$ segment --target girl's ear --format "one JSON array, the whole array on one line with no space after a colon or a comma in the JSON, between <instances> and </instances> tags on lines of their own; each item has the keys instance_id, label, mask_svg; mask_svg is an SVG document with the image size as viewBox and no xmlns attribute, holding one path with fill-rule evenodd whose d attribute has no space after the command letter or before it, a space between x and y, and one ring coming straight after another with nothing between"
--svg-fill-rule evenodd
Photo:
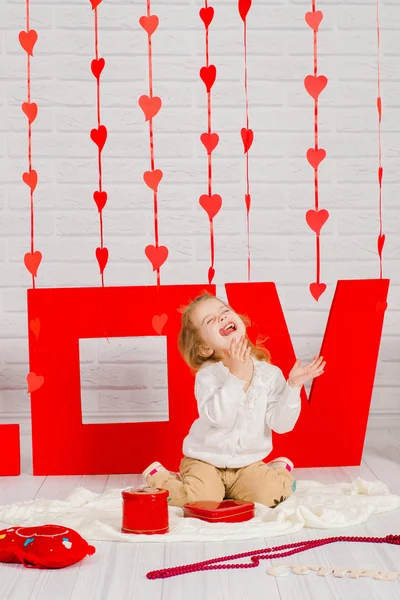
<instances>
[{"instance_id":1,"label":"girl's ear","mask_svg":"<svg viewBox=\"0 0 400 600\"><path fill-rule=\"evenodd\" d=\"M210 348L204 345L199 347L199 353L202 357L206 358L210 357L213 353L214 351Z\"/></svg>"}]
</instances>

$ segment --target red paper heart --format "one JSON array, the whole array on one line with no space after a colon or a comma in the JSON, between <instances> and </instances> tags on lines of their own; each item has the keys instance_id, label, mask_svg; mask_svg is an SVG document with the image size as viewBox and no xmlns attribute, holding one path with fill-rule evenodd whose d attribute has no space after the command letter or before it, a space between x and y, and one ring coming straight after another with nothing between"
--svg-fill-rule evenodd
<instances>
[{"instance_id":1,"label":"red paper heart","mask_svg":"<svg viewBox=\"0 0 400 600\"><path fill-rule=\"evenodd\" d=\"M211 284L215 275L215 269L212 267L210 267L208 271L208 280L209 284Z\"/></svg>"},{"instance_id":2,"label":"red paper heart","mask_svg":"<svg viewBox=\"0 0 400 600\"><path fill-rule=\"evenodd\" d=\"M156 247L153 245L148 245L145 249L145 253L147 257L151 263L153 267L153 271L155 271L161 267L167 259L168 255L168 249L164 246L160 246Z\"/></svg>"},{"instance_id":3,"label":"red paper heart","mask_svg":"<svg viewBox=\"0 0 400 600\"><path fill-rule=\"evenodd\" d=\"M199 14L206 28L208 28L212 21L214 16L214 8L212 7L206 7L208 8L204 8L200 9Z\"/></svg>"},{"instance_id":4,"label":"red paper heart","mask_svg":"<svg viewBox=\"0 0 400 600\"><path fill-rule=\"evenodd\" d=\"M214 65L210 65L207 67L202 67L200 70L200 76L206 87L208 93L211 89L215 81L216 77L216 68Z\"/></svg>"},{"instance_id":5,"label":"red paper heart","mask_svg":"<svg viewBox=\"0 0 400 600\"><path fill-rule=\"evenodd\" d=\"M27 269L32 275L36 277L37 275L37 271L41 262L42 259L42 255L40 251L36 251L33 253L26 253L24 257L24 262Z\"/></svg>"},{"instance_id":6,"label":"red paper heart","mask_svg":"<svg viewBox=\"0 0 400 600\"><path fill-rule=\"evenodd\" d=\"M92 72L96 79L99 79L105 65L105 60L104 58L101 58L97 59L93 59L91 63L91 68Z\"/></svg>"},{"instance_id":7,"label":"red paper heart","mask_svg":"<svg viewBox=\"0 0 400 600\"><path fill-rule=\"evenodd\" d=\"M158 186L163 176L163 172L159 169L157 169L153 171L148 171L144 172L143 177L144 180L147 186L155 192L159 191L158 190Z\"/></svg>"},{"instance_id":8,"label":"red paper heart","mask_svg":"<svg viewBox=\"0 0 400 600\"><path fill-rule=\"evenodd\" d=\"M36 118L38 111L38 107L36 103L32 103L24 102L22 105L22 109L26 116L27 116L29 123L30 124L34 122Z\"/></svg>"},{"instance_id":9,"label":"red paper heart","mask_svg":"<svg viewBox=\"0 0 400 600\"><path fill-rule=\"evenodd\" d=\"M379 119L379 121L381 121L382 113L382 104L381 97L378 96L377 99L377 107Z\"/></svg>"},{"instance_id":10,"label":"red paper heart","mask_svg":"<svg viewBox=\"0 0 400 600\"><path fill-rule=\"evenodd\" d=\"M22 178L25 184L30 188L33 193L37 185L38 180L38 176L36 171L34 170L29 171L31 172L27 172L23 173Z\"/></svg>"},{"instance_id":11,"label":"red paper heart","mask_svg":"<svg viewBox=\"0 0 400 600\"><path fill-rule=\"evenodd\" d=\"M90 0L92 7L93 10L103 1L101 0Z\"/></svg>"},{"instance_id":12,"label":"red paper heart","mask_svg":"<svg viewBox=\"0 0 400 600\"><path fill-rule=\"evenodd\" d=\"M153 316L152 321L152 325L155 331L159 334L161 334L164 327L168 319L168 315L167 314L163 314L161 315L157 315Z\"/></svg>"},{"instance_id":13,"label":"red paper heart","mask_svg":"<svg viewBox=\"0 0 400 600\"><path fill-rule=\"evenodd\" d=\"M312 75L308 75L304 80L304 84L307 91L315 100L318 100L319 95L323 91L326 86L328 82L327 78L325 76L321 75L317 77Z\"/></svg>"},{"instance_id":14,"label":"red paper heart","mask_svg":"<svg viewBox=\"0 0 400 600\"><path fill-rule=\"evenodd\" d=\"M378 301L376 305L376 311L378 314L382 314L383 313L387 310L388 304L386 301Z\"/></svg>"},{"instance_id":15,"label":"red paper heart","mask_svg":"<svg viewBox=\"0 0 400 600\"><path fill-rule=\"evenodd\" d=\"M155 117L161 108L162 103L161 98L156 96L151 98L146 95L142 95L139 99L139 104L145 116L145 122Z\"/></svg>"},{"instance_id":16,"label":"red paper heart","mask_svg":"<svg viewBox=\"0 0 400 600\"><path fill-rule=\"evenodd\" d=\"M105 247L102 248L98 247L95 252L96 256L99 266L100 270L100 274L102 274L107 264L109 255L108 251L109 250Z\"/></svg>"},{"instance_id":17,"label":"red paper heart","mask_svg":"<svg viewBox=\"0 0 400 600\"><path fill-rule=\"evenodd\" d=\"M205 147L207 151L208 154L211 154L218 144L219 142L219 138L218 134L214 133L203 133L200 137L201 141Z\"/></svg>"},{"instance_id":18,"label":"red paper heart","mask_svg":"<svg viewBox=\"0 0 400 600\"><path fill-rule=\"evenodd\" d=\"M315 233L319 235L322 228L325 223L329 217L329 212L324 209L320 210L311 210L307 211L306 216L306 221L309 226Z\"/></svg>"},{"instance_id":19,"label":"red paper heart","mask_svg":"<svg viewBox=\"0 0 400 600\"><path fill-rule=\"evenodd\" d=\"M238 0L238 7L240 15L244 22L250 9L251 8L252 0Z\"/></svg>"},{"instance_id":20,"label":"red paper heart","mask_svg":"<svg viewBox=\"0 0 400 600\"><path fill-rule=\"evenodd\" d=\"M93 195L94 200L98 208L98 212L102 212L101 211L104 207L107 201L107 193L103 191L102 192L98 191L95 191Z\"/></svg>"},{"instance_id":21,"label":"red paper heart","mask_svg":"<svg viewBox=\"0 0 400 600\"><path fill-rule=\"evenodd\" d=\"M251 202L251 198L250 194L245 194L245 201L247 212L251 211L250 210Z\"/></svg>"},{"instance_id":22,"label":"red paper heart","mask_svg":"<svg viewBox=\"0 0 400 600\"><path fill-rule=\"evenodd\" d=\"M305 19L308 25L316 32L317 32L320 24L323 18L323 14L319 9L318 11L312 12L307 12L305 16Z\"/></svg>"},{"instance_id":23,"label":"red paper heart","mask_svg":"<svg viewBox=\"0 0 400 600\"><path fill-rule=\"evenodd\" d=\"M31 320L30 323L30 328L33 333L35 336L36 340L38 339L40 331L40 320L37 316L36 318Z\"/></svg>"},{"instance_id":24,"label":"red paper heart","mask_svg":"<svg viewBox=\"0 0 400 600\"><path fill-rule=\"evenodd\" d=\"M100 152L101 152L105 144L107 137L107 130L105 126L104 125L100 125L98 129L92 129L90 135L90 136L92 140L98 147Z\"/></svg>"},{"instance_id":25,"label":"red paper heart","mask_svg":"<svg viewBox=\"0 0 400 600\"><path fill-rule=\"evenodd\" d=\"M326 151L323 149L319 149L311 148L307 150L306 156L309 163L314 169L317 169L320 163L324 160L326 156Z\"/></svg>"},{"instance_id":26,"label":"red paper heart","mask_svg":"<svg viewBox=\"0 0 400 600\"><path fill-rule=\"evenodd\" d=\"M22 30L19 34L19 41L23 49L29 54L33 57L33 49L36 43L38 38L38 33L32 29L27 32Z\"/></svg>"},{"instance_id":27,"label":"red paper heart","mask_svg":"<svg viewBox=\"0 0 400 600\"><path fill-rule=\"evenodd\" d=\"M378 182L381 187L382 182L383 172L383 167L379 167L378 170Z\"/></svg>"},{"instance_id":28,"label":"red paper heart","mask_svg":"<svg viewBox=\"0 0 400 600\"><path fill-rule=\"evenodd\" d=\"M27 376L26 378L28 386L28 393L32 393L37 390L43 385L44 381L44 377L39 375L39 376L34 373L35 372L30 372Z\"/></svg>"},{"instance_id":29,"label":"red paper heart","mask_svg":"<svg viewBox=\"0 0 400 600\"><path fill-rule=\"evenodd\" d=\"M244 153L248 152L253 142L254 136L253 130L251 129L242 128L241 131L241 135L244 147Z\"/></svg>"},{"instance_id":30,"label":"red paper heart","mask_svg":"<svg viewBox=\"0 0 400 600\"><path fill-rule=\"evenodd\" d=\"M326 289L326 284L322 283L311 283L309 287L311 295L313 296L316 301L318 301L321 295L323 294Z\"/></svg>"},{"instance_id":31,"label":"red paper heart","mask_svg":"<svg viewBox=\"0 0 400 600\"><path fill-rule=\"evenodd\" d=\"M159 20L158 16L154 15L150 15L152 16L144 16L140 17L139 22L142 27L148 34L150 36L155 32L159 24Z\"/></svg>"},{"instance_id":32,"label":"red paper heart","mask_svg":"<svg viewBox=\"0 0 400 600\"><path fill-rule=\"evenodd\" d=\"M382 252L385 242L385 234L383 234L378 236L378 244L377 242L378 249L378 253L381 258L382 256Z\"/></svg>"},{"instance_id":33,"label":"red paper heart","mask_svg":"<svg viewBox=\"0 0 400 600\"><path fill-rule=\"evenodd\" d=\"M210 221L214 218L221 208L222 204L222 200L221 196L217 194L210 195L203 195L199 198L199 202L202 207L208 214Z\"/></svg>"}]
</instances>

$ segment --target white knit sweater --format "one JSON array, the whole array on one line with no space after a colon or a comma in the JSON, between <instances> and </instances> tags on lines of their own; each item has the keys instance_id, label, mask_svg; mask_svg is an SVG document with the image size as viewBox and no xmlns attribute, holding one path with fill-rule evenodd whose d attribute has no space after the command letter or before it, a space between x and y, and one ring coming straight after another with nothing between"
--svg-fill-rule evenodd
<instances>
[{"instance_id":1,"label":"white knit sweater","mask_svg":"<svg viewBox=\"0 0 400 600\"><path fill-rule=\"evenodd\" d=\"M254 375L248 390L244 392L245 382L232 375L222 362L206 364L197 372L195 382L195 395L198 405L199 418L195 420L183 443L183 452L185 456L198 459L222 468L228 467L235 468L242 467L265 458L272 451L272 437L271 430L281 434L292 430L299 416L301 407L300 388L290 387L279 368L266 362L254 359Z\"/></svg>"}]
</instances>

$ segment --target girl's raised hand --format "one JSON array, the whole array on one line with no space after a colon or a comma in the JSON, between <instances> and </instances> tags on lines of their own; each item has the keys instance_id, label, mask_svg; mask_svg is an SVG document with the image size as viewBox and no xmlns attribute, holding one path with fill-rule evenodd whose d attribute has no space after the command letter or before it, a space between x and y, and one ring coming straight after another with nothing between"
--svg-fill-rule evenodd
<instances>
[{"instance_id":1,"label":"girl's raised hand","mask_svg":"<svg viewBox=\"0 0 400 600\"><path fill-rule=\"evenodd\" d=\"M300 387L308 381L313 379L323 374L326 363L323 359L323 357L316 357L307 365L301 367L301 361L297 360L289 375L288 384L292 387Z\"/></svg>"},{"instance_id":2,"label":"girl's raised hand","mask_svg":"<svg viewBox=\"0 0 400 600\"><path fill-rule=\"evenodd\" d=\"M224 357L224 363L232 374L238 378L245 381L251 381L253 374L253 362L250 356L251 349L248 344L246 336L242 336L238 342L233 338L230 345L229 352L226 350Z\"/></svg>"}]
</instances>

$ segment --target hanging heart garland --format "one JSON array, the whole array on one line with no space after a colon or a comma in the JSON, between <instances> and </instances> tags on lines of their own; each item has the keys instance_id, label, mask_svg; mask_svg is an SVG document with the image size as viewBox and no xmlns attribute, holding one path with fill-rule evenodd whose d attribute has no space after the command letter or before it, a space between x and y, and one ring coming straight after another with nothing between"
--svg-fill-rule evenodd
<instances>
[{"instance_id":1,"label":"hanging heart garland","mask_svg":"<svg viewBox=\"0 0 400 600\"><path fill-rule=\"evenodd\" d=\"M91 5L94 12L94 19L95 57L91 62L91 71L96 81L96 98L97 128L93 128L90 132L90 138L97 147L97 161L99 189L93 192L93 196L99 215L99 223L100 245L95 251L95 256L97 260L101 277L102 288L104 286L104 271L107 265L109 257L109 251L104 245L103 216L103 210L107 201L107 193L103 189L103 183L102 152L106 143L108 134L107 129L100 121L101 107L101 76L105 67L105 59L99 56L99 38L98 15L98 8L102 0L90 0Z\"/></svg>"},{"instance_id":2,"label":"hanging heart garland","mask_svg":"<svg viewBox=\"0 0 400 600\"><path fill-rule=\"evenodd\" d=\"M317 302L326 289L326 284L320 281L321 262L320 251L320 238L321 230L329 217L328 211L324 209L319 210L319 168L321 164L325 159L326 153L325 149L319 148L319 122L318 103L320 95L325 88L328 82L327 78L323 75L318 75L317 71L318 59L318 49L317 38L319 27L323 19L323 13L316 9L316 0L312 0L312 11L305 14L305 20L307 24L313 31L313 47L314 71L312 75L307 75L304 80L304 85L307 92L314 100L314 147L307 149L306 156L308 162L314 171L314 210L307 211L306 216L306 221L310 228L315 233L316 239L316 281L309 285L309 290L313 297Z\"/></svg>"},{"instance_id":3,"label":"hanging heart garland","mask_svg":"<svg viewBox=\"0 0 400 600\"><path fill-rule=\"evenodd\" d=\"M153 35L157 30L159 26L159 19L157 15L151 14L151 1L147 0L146 4L147 14L139 17L139 23L143 30L147 33L148 75L149 94L140 96L138 103L144 115L145 121L149 123L150 168L143 173L143 179L146 185L153 193L154 243L154 245L147 245L145 249L145 254L152 266L154 272L156 272L157 284L159 286L161 282L160 269L168 257L168 249L164 246L159 246L159 204L158 197L160 184L163 178L163 173L161 169L155 168L154 129L153 121L158 114L162 107L162 102L161 98L153 94L153 67L152 44L151 39Z\"/></svg>"},{"instance_id":4,"label":"hanging heart garland","mask_svg":"<svg viewBox=\"0 0 400 600\"><path fill-rule=\"evenodd\" d=\"M207 97L207 131L200 135L200 140L204 147L207 153L207 193L200 196L199 201L200 206L204 209L208 216L210 229L210 265L208 269L208 281L211 285L215 275L214 260L215 262L215 237L214 233L213 220L220 210L222 203L222 197L218 194L213 194L212 189L213 164L212 155L219 142L219 135L212 130L211 92L216 80L217 72L215 65L210 64L209 53L209 28L214 18L214 8L205 0L205 6L199 10L199 15L204 25L205 31L205 46L206 64L200 68L199 74L201 79L205 86Z\"/></svg>"}]
</instances>

